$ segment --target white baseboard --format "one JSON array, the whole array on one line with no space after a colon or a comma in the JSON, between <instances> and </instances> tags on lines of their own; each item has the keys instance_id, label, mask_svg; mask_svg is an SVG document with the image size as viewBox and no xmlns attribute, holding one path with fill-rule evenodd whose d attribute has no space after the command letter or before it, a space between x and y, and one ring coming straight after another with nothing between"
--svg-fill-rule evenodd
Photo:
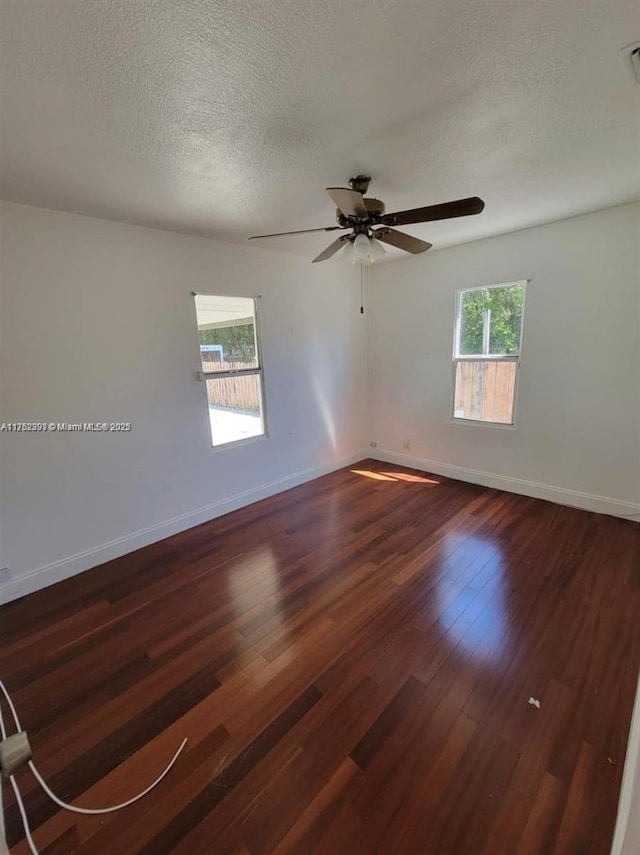
<instances>
[{"instance_id":1,"label":"white baseboard","mask_svg":"<svg viewBox=\"0 0 640 855\"><path fill-rule=\"evenodd\" d=\"M368 457L389 463L393 463L459 480L542 499L568 506L629 519L640 522L640 504L600 496L483 471L378 448L369 449Z\"/></svg>"},{"instance_id":2,"label":"white baseboard","mask_svg":"<svg viewBox=\"0 0 640 855\"><path fill-rule=\"evenodd\" d=\"M104 563L220 516L357 462L368 456L366 451L358 451L343 459L310 467L183 514L57 561L11 579L0 585L0 604L9 602Z\"/></svg>"},{"instance_id":3,"label":"white baseboard","mask_svg":"<svg viewBox=\"0 0 640 855\"><path fill-rule=\"evenodd\" d=\"M640 850L640 678L639 678L631 724L623 775L618 805L618 811L612 846L611 855L636 855Z\"/></svg>"}]
</instances>

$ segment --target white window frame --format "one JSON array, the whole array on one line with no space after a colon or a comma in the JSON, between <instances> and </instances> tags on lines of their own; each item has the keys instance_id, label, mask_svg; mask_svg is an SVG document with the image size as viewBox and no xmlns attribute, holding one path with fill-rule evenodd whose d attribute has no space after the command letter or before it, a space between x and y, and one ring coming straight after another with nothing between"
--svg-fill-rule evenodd
<instances>
[{"instance_id":1,"label":"white window frame","mask_svg":"<svg viewBox=\"0 0 640 855\"><path fill-rule=\"evenodd\" d=\"M234 440L224 443L214 444L210 425L211 451L217 452L261 441L268 438L267 415L261 329L260 312L261 295L252 296L191 291L196 319L196 338L199 362L198 377L202 382L204 398L206 403L208 416L209 404L206 382L211 380L234 377L258 375L259 379L261 414L263 431L259 435ZM202 371L202 364L199 335L196 296L233 297L252 300L253 306L254 333L256 347L257 367L248 369L235 369L223 371L208 372Z\"/></svg>"},{"instance_id":2,"label":"white window frame","mask_svg":"<svg viewBox=\"0 0 640 855\"><path fill-rule=\"evenodd\" d=\"M453 423L475 425L505 429L511 429L515 428L520 370L520 364L523 347L524 321L527 289L530 279L524 279L508 282L475 286L459 289L455 291L454 322L450 419ZM467 354L461 355L458 350L460 338L460 333L462 298L465 293L476 291L484 291L496 288L502 288L518 285L523 287L523 298L520 328L520 339L519 352L515 354ZM512 412L510 422L501 422L463 417L455 415L456 384L457 365L462 362L515 362L516 366ZM488 350L489 329L485 327L483 337L487 343L482 349Z\"/></svg>"}]
</instances>

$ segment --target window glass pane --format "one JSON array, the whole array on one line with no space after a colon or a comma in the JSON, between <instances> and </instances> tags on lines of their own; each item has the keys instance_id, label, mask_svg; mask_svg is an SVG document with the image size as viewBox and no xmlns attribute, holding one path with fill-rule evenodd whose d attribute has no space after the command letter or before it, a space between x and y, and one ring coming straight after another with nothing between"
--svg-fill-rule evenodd
<instances>
[{"instance_id":1,"label":"window glass pane","mask_svg":"<svg viewBox=\"0 0 640 855\"><path fill-rule=\"evenodd\" d=\"M238 369L258 368L255 327L255 307L253 299L204 295L196 295L195 299L202 366L202 371L208 373Z\"/></svg>"},{"instance_id":2,"label":"window glass pane","mask_svg":"<svg viewBox=\"0 0 640 855\"><path fill-rule=\"evenodd\" d=\"M513 417L517 361L460 361L456 363L455 386L454 417L507 424L513 423Z\"/></svg>"},{"instance_id":3,"label":"window glass pane","mask_svg":"<svg viewBox=\"0 0 640 855\"><path fill-rule=\"evenodd\" d=\"M261 404L261 379L259 374L234 377L222 377L206 380L210 424L213 446L220 445L264 434L264 427Z\"/></svg>"},{"instance_id":4,"label":"window glass pane","mask_svg":"<svg viewBox=\"0 0 640 855\"><path fill-rule=\"evenodd\" d=\"M520 340L524 295L524 284L518 283L511 285L464 291L459 294L458 313L458 331L457 354L462 356L467 355L518 355L520 350Z\"/></svg>"}]
</instances>

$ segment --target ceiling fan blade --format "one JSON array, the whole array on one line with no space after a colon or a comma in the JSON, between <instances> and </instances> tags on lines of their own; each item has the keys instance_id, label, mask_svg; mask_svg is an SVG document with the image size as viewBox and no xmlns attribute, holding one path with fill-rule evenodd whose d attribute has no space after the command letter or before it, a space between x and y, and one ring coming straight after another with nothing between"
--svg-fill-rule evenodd
<instances>
[{"instance_id":1,"label":"ceiling fan blade","mask_svg":"<svg viewBox=\"0 0 640 855\"><path fill-rule=\"evenodd\" d=\"M341 249L344 244L350 237L350 235L341 235L316 257L311 261L314 263L326 260L332 256Z\"/></svg>"},{"instance_id":2,"label":"ceiling fan blade","mask_svg":"<svg viewBox=\"0 0 640 855\"><path fill-rule=\"evenodd\" d=\"M352 189L335 187L337 188L325 188L328 194L334 202L339 210L347 217L355 217L364 219L368 219L368 213L361 193Z\"/></svg>"},{"instance_id":3,"label":"ceiling fan blade","mask_svg":"<svg viewBox=\"0 0 640 855\"><path fill-rule=\"evenodd\" d=\"M431 243L427 242L393 229L386 228L371 231L375 238L384 243L388 244L412 254L418 254L426 251L433 247Z\"/></svg>"},{"instance_id":4,"label":"ceiling fan blade","mask_svg":"<svg viewBox=\"0 0 640 855\"><path fill-rule=\"evenodd\" d=\"M465 199L383 215L380 221L386 225L405 225L459 217L473 215L481 213L485 206L483 200L478 197L471 197Z\"/></svg>"},{"instance_id":5,"label":"ceiling fan blade","mask_svg":"<svg viewBox=\"0 0 640 855\"><path fill-rule=\"evenodd\" d=\"M247 239L251 240L255 239L300 234L314 232L326 232L336 230L343 228L342 226L336 225L338 226L333 226L309 229L291 231L282 233L265 234L261 235L251 236Z\"/></svg>"}]
</instances>

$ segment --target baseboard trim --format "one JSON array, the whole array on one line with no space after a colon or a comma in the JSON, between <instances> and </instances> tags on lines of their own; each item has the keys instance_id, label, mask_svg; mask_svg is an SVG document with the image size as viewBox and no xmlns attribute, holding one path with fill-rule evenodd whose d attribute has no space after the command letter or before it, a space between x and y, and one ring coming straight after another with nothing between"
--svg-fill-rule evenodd
<instances>
[{"instance_id":1,"label":"baseboard trim","mask_svg":"<svg viewBox=\"0 0 640 855\"><path fill-rule=\"evenodd\" d=\"M307 468L180 515L46 565L11 579L0 585L0 604L6 603L46 587L185 530L299 485L355 463L368 456L366 451L358 451L344 458Z\"/></svg>"},{"instance_id":2,"label":"baseboard trim","mask_svg":"<svg viewBox=\"0 0 640 855\"><path fill-rule=\"evenodd\" d=\"M640 813L640 677L639 677L629 737L618 805L618 812L611 851L611 855L632 855L640 850L640 823L637 818Z\"/></svg>"},{"instance_id":3,"label":"baseboard trim","mask_svg":"<svg viewBox=\"0 0 640 855\"><path fill-rule=\"evenodd\" d=\"M550 501L559 504L599 513L616 516L640 522L640 504L633 503L544 484L418 457L384 449L376 448L369 450L368 457L385 462L392 463L451 478Z\"/></svg>"}]
</instances>

